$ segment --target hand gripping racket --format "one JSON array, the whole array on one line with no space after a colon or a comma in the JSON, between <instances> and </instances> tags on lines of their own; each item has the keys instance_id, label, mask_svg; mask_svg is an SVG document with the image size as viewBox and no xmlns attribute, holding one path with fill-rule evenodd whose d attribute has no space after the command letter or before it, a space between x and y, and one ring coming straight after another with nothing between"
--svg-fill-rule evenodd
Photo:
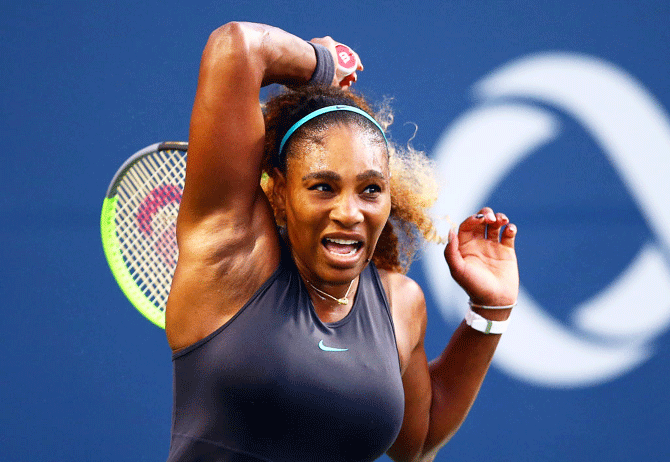
<instances>
[{"instance_id":1,"label":"hand gripping racket","mask_svg":"<svg viewBox=\"0 0 670 462\"><path fill-rule=\"evenodd\" d=\"M147 318L161 328L165 328L165 309L177 261L176 220L184 184L187 147L187 142L165 142L151 145L135 153L119 168L109 186L103 204L101 219L101 233L104 252L111 270L118 284L131 303Z\"/></svg>"}]
</instances>

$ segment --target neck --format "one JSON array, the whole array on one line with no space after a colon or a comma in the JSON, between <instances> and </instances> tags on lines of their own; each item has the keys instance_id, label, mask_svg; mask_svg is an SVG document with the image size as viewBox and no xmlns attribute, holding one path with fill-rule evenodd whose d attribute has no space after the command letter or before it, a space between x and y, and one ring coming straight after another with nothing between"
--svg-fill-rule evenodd
<instances>
[{"instance_id":1,"label":"neck","mask_svg":"<svg viewBox=\"0 0 670 462\"><path fill-rule=\"evenodd\" d=\"M338 322L348 315L353 305L358 286L358 276L348 284L339 286L318 287L307 279L303 277L315 311L320 320L327 323Z\"/></svg>"},{"instance_id":2,"label":"neck","mask_svg":"<svg viewBox=\"0 0 670 462\"><path fill-rule=\"evenodd\" d=\"M340 297L336 295L325 290L319 288L309 281L307 281L308 284L316 293L322 300L330 300L337 303L339 305L349 305L352 303L351 298L353 298L353 294L350 294L355 281L355 279L353 279L348 286L346 291L344 295Z\"/></svg>"}]
</instances>

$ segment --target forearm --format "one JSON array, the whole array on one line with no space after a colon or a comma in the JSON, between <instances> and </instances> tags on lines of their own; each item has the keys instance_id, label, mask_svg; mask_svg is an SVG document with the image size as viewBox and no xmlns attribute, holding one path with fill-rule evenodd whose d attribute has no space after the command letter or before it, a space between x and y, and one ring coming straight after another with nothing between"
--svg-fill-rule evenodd
<instances>
[{"instance_id":1,"label":"forearm","mask_svg":"<svg viewBox=\"0 0 670 462\"><path fill-rule=\"evenodd\" d=\"M242 80L232 75L233 83L240 85L250 84L254 88L273 83L290 84L306 83L310 78L316 66L316 58L313 47L307 42L285 31L268 25L240 22L231 22L215 30L210 36L204 51L201 64L199 88L208 82L203 82L203 78L211 74L216 78L227 78L226 74L235 73L236 67L244 73ZM222 87L213 82L215 88Z\"/></svg>"},{"instance_id":2,"label":"forearm","mask_svg":"<svg viewBox=\"0 0 670 462\"><path fill-rule=\"evenodd\" d=\"M463 321L454 333L449 343L441 355L430 363L429 367L432 391L432 398L430 412L430 423L424 449L425 454L432 455L453 436L465 419L476 398L489 367L501 335L481 333L473 329ZM506 320L509 316L511 310L489 310L485 312L475 309L483 316L492 320Z\"/></svg>"},{"instance_id":3,"label":"forearm","mask_svg":"<svg viewBox=\"0 0 670 462\"><path fill-rule=\"evenodd\" d=\"M202 55L198 84L191 122L191 134L197 143L201 135L217 136L221 130L230 129L222 135L235 142L239 135L253 143L263 136L264 130L259 101L260 86L272 83L304 83L308 81L316 65L314 49L305 41L274 27L257 24L233 22L220 27L211 34ZM216 140L205 140L209 144L217 145ZM253 149L253 146L239 146L244 150ZM254 138L250 133L257 133Z\"/></svg>"}]
</instances>

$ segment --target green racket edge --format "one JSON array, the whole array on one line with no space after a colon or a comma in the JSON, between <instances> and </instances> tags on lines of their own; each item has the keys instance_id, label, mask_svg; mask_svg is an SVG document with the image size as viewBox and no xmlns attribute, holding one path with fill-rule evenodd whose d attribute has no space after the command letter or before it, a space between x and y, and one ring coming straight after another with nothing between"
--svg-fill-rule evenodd
<instances>
[{"instance_id":1,"label":"green racket edge","mask_svg":"<svg viewBox=\"0 0 670 462\"><path fill-rule=\"evenodd\" d=\"M138 287L123 260L120 248L120 243L117 237L114 224L116 216L116 203L118 199L115 197L106 197L103 202L101 217L101 235L103 248L108 264L115 279L125 295L140 313L161 329L165 329L165 314L156 308L154 304Z\"/></svg>"}]
</instances>

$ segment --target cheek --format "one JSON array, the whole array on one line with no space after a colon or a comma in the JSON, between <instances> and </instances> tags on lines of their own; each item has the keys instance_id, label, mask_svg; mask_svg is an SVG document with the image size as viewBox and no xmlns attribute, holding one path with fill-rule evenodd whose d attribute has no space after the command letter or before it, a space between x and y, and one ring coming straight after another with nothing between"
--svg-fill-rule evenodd
<instances>
[{"instance_id":1,"label":"cheek","mask_svg":"<svg viewBox=\"0 0 670 462\"><path fill-rule=\"evenodd\" d=\"M381 233L383 228L389 219L391 207L391 202L389 197L387 200L380 204L376 204L375 207L371 207L368 214L368 219L371 227L375 231L373 231L378 237Z\"/></svg>"},{"instance_id":2,"label":"cheek","mask_svg":"<svg viewBox=\"0 0 670 462\"><path fill-rule=\"evenodd\" d=\"M302 241L306 245L311 244L318 232L323 226L328 217L327 213L319 209L318 205L301 194L293 194L287 204L287 227L291 232L294 239Z\"/></svg>"}]
</instances>

